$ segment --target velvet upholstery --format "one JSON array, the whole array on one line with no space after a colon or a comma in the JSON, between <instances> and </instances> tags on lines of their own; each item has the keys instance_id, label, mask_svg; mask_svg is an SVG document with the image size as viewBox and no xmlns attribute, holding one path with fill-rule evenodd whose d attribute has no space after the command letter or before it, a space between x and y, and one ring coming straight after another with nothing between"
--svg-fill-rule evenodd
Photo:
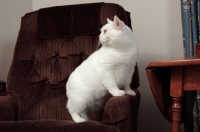
<instances>
[{"instance_id":1,"label":"velvet upholstery","mask_svg":"<svg viewBox=\"0 0 200 132\"><path fill-rule=\"evenodd\" d=\"M17 101L15 97L11 95L7 95L3 96L0 96L0 121L13 121L17 119L17 114L18 110Z\"/></svg>"},{"instance_id":2,"label":"velvet upholstery","mask_svg":"<svg viewBox=\"0 0 200 132\"><path fill-rule=\"evenodd\" d=\"M103 3L94 3L92 4L83 4L79 5L63 6L51 8L44 9L40 9L38 13L38 37L42 39L50 38L65 37L73 37L83 35L89 35L97 33L100 31L100 9ZM89 22L88 19L89 19L91 20ZM92 18L94 19L90 19L90 18ZM83 15L86 14L88 15Z\"/></svg>"},{"instance_id":3,"label":"velvet upholstery","mask_svg":"<svg viewBox=\"0 0 200 132\"><path fill-rule=\"evenodd\" d=\"M9 132L13 130L21 132L26 132L28 127L34 131L40 132L50 131L55 132L70 131L118 131L122 132L129 131L137 132L137 125L140 96L139 91L136 89L139 85L139 76L137 66L135 68L135 72L133 76L131 86L136 91L137 95L135 97L127 95L120 97L111 97L106 104L104 110L98 113L89 115L92 120L84 123L73 123L70 115L66 107L67 99L65 86L68 78L72 71L93 52L99 48L98 38L101 26L105 24L107 17L112 19L115 14L128 25L130 26L130 13L126 12L122 7L116 4L98 3L93 4L88 4L67 6L53 7L42 9L34 12L28 13L22 18L21 25L14 53L12 64L8 75L7 84L7 91L9 94L5 96L0 96L0 112L2 112L6 115L0 116L0 129ZM78 20L83 23L78 26ZM87 27L82 28L86 23ZM66 17L69 13L71 17ZM88 14L89 11L94 13ZM92 24L95 26L88 26ZM75 23L72 22L73 19Z\"/></svg>"},{"instance_id":4,"label":"velvet upholstery","mask_svg":"<svg viewBox=\"0 0 200 132\"><path fill-rule=\"evenodd\" d=\"M27 121L13 121L7 122L9 121L4 121L0 122L1 130L3 132L86 132L90 131L93 132L97 131L104 132L119 132L119 130L113 128L107 125L102 124L99 122L91 121L80 123L75 123L71 121L65 120L42 120L36 121L31 120ZM76 128L78 127L79 129ZM91 127L88 127L89 126Z\"/></svg>"}]
</instances>

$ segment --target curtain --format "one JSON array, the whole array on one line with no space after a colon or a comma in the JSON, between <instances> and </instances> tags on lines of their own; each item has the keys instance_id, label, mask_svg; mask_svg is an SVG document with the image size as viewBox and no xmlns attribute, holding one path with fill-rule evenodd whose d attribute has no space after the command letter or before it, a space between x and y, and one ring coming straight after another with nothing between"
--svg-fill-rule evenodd
<instances>
[{"instance_id":1,"label":"curtain","mask_svg":"<svg viewBox=\"0 0 200 132\"><path fill-rule=\"evenodd\" d=\"M200 16L200 0L181 0L181 8L182 22L183 36L184 54L186 58L189 57L194 57L198 56L199 53L197 52L196 48L199 44L199 30L200 24L199 26ZM193 120L193 123L189 125L192 126L192 131L190 128L189 132L200 132L200 91L196 91L198 92L195 95L195 96L189 92L185 93L186 102L186 108L185 112L187 112L191 113L191 120ZM188 108L187 106L191 106L192 109Z\"/></svg>"},{"instance_id":2,"label":"curtain","mask_svg":"<svg viewBox=\"0 0 200 132\"><path fill-rule=\"evenodd\" d=\"M198 28L199 30L199 25L198 20L199 22L199 15L200 7L199 9L200 4L200 0L181 0L182 18L183 35L183 39L184 49L185 57L186 57L196 56L196 44L198 44L199 40L199 33Z\"/></svg>"}]
</instances>

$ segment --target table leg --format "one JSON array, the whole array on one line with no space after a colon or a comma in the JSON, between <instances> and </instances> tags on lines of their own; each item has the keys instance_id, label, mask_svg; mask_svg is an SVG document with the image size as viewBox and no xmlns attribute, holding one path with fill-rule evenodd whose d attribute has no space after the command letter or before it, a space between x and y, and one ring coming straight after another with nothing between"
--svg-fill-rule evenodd
<instances>
[{"instance_id":1,"label":"table leg","mask_svg":"<svg viewBox=\"0 0 200 132\"><path fill-rule=\"evenodd\" d=\"M172 109L172 132L181 132L181 128L180 127L181 123L181 119L182 105L181 104L182 98L178 98L174 97L171 99L173 100Z\"/></svg>"},{"instance_id":2,"label":"table leg","mask_svg":"<svg viewBox=\"0 0 200 132\"><path fill-rule=\"evenodd\" d=\"M181 117L182 107L181 103L183 94L182 93L183 85L182 87L183 81L183 67L172 67L171 70L170 87L170 94L172 98L173 102L172 107L172 132L179 132L181 131L180 127L181 123Z\"/></svg>"}]
</instances>

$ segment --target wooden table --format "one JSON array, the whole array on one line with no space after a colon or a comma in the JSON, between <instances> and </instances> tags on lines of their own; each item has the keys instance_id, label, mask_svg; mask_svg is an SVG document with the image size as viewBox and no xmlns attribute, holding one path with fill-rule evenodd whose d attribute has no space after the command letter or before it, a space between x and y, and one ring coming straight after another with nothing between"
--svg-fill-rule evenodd
<instances>
[{"instance_id":1,"label":"wooden table","mask_svg":"<svg viewBox=\"0 0 200 132\"><path fill-rule=\"evenodd\" d=\"M184 91L199 90L200 90L200 59L196 58L191 58L187 59L171 60L160 61L150 62L146 69L147 76L149 81L152 92L158 107L165 118L170 121L171 119L172 125L172 132L180 132L181 117L182 107L182 98L184 95Z\"/></svg>"}]
</instances>

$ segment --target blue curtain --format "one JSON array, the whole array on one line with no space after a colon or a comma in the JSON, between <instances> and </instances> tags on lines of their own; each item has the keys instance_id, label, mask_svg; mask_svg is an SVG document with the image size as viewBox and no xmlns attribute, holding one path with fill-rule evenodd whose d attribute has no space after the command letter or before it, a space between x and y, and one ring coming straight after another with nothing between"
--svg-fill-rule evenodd
<instances>
[{"instance_id":1,"label":"blue curtain","mask_svg":"<svg viewBox=\"0 0 200 132\"><path fill-rule=\"evenodd\" d=\"M196 56L196 44L200 43L199 42L199 30L200 24L199 26L200 16L200 0L181 0L181 9L183 34L183 39L184 51L185 57L189 57ZM200 91L197 91L197 95L195 99L193 110L193 123L194 129L193 127L193 132L200 132Z\"/></svg>"},{"instance_id":2,"label":"blue curtain","mask_svg":"<svg viewBox=\"0 0 200 132\"><path fill-rule=\"evenodd\" d=\"M181 0L182 19L183 35L184 52L186 57L196 56L196 44L198 44L199 40L199 30L198 32L199 26L199 13L200 7L199 9L200 1L200 0Z\"/></svg>"}]
</instances>

